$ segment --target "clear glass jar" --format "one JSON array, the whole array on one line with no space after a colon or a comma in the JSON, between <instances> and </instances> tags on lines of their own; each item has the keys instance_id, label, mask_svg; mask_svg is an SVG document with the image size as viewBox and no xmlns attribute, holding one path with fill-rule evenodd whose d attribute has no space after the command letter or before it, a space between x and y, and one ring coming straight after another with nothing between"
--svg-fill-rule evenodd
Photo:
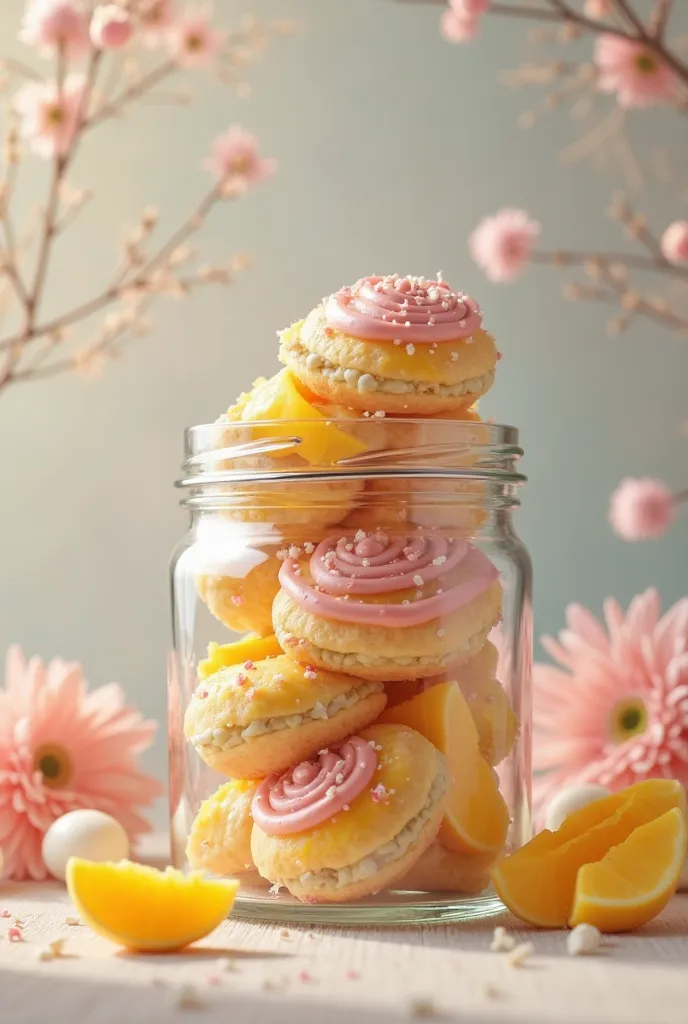
<instances>
[{"instance_id":1,"label":"clear glass jar","mask_svg":"<svg viewBox=\"0 0 688 1024\"><path fill-rule=\"evenodd\" d=\"M515 468L521 453L515 428L479 422L372 417L352 420L243 423L219 422L186 431L185 506L190 512L190 530L175 553L172 569L174 651L169 661L169 718L172 846L175 864L241 877L237 915L275 921L373 924L472 919L503 910L488 881L492 863L530 838L532 620L530 560L511 523L518 486L526 480Z\"/></svg>"}]
</instances>

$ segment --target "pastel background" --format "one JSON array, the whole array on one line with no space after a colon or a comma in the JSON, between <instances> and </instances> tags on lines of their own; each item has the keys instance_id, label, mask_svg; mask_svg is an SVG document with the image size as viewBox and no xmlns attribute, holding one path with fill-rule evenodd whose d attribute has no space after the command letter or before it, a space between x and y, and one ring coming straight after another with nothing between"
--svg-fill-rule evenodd
<instances>
[{"instance_id":1,"label":"pastel background","mask_svg":"<svg viewBox=\"0 0 688 1024\"><path fill-rule=\"evenodd\" d=\"M441 41L434 11L381 0L262 0L254 13L299 19L304 25L296 37L279 41L253 73L254 96L242 104L197 76L206 98L185 117L164 107L145 109L110 131L105 144L83 153L71 178L76 185L98 180L98 199L64 247L50 302L57 309L100 282L112 264L111 239L152 200L176 220L207 184L199 163L213 134L235 120L259 134L265 153L279 158L280 175L237 205L227 205L206 233L207 246L217 260L244 248L255 255L256 267L229 291L210 292L159 312L154 336L136 342L97 384L72 377L11 389L0 401L1 522L0 551L0 651L16 640L29 652L80 659L93 684L117 679L146 713L164 719L165 659L169 641L167 560L186 523L172 484L178 473L184 426L213 419L254 376L275 370L276 330L305 313L323 294L366 273L443 271L449 281L479 298L504 354L497 385L484 403L484 414L521 427L529 480L517 524L536 566L536 633L558 630L567 602L578 599L597 610L610 592L624 603L649 584L658 584L667 605L686 593L687 517L660 543L632 546L614 538L605 520L609 493L623 474L657 474L678 487L687 485L688 342L645 324L612 341L604 333L604 310L562 300L553 270L532 271L510 288L489 285L468 257L464 239L479 217L503 205L522 205L543 221L545 242L583 248L593 240L616 247L616 227L601 217L613 187L612 176L583 165L559 166L556 153L578 130L562 112L528 134L516 126L529 97L498 84L498 73L528 55L521 24L491 21L482 42L458 49ZM648 156L672 131L662 111L634 118L634 145ZM670 187L655 190L645 205L658 227L686 213L686 198ZM21 4L14 0L0 6L0 39L11 48ZM162 735L148 765L165 773L165 750ZM35 166L24 193L27 207L35 198L40 169ZM685 168L688 148L672 143L672 163ZM218 0L217 9L239 16L243 2Z\"/></svg>"}]
</instances>

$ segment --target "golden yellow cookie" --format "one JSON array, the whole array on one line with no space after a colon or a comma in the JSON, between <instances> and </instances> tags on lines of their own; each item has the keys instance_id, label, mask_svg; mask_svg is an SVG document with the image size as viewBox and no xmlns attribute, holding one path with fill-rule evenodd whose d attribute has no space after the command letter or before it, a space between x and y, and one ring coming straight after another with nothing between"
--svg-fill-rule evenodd
<instances>
[{"instance_id":1,"label":"golden yellow cookie","mask_svg":"<svg viewBox=\"0 0 688 1024\"><path fill-rule=\"evenodd\" d=\"M372 746L378 760L371 779L350 803L330 817L326 806L316 801L322 822L293 834L269 834L255 823L251 843L254 862L263 876L303 900L315 902L338 902L357 899L381 891L406 873L435 838L443 815L447 781L444 759L432 744L414 731L403 726L373 725L357 735ZM307 772L310 765L298 766Z\"/></svg>"},{"instance_id":2,"label":"golden yellow cookie","mask_svg":"<svg viewBox=\"0 0 688 1024\"><path fill-rule=\"evenodd\" d=\"M202 681L196 689L186 712L184 727L185 735L207 765L220 773L242 779L262 778L273 772L280 772L328 744L332 744L373 721L384 709L386 699L382 684L307 666L283 655L229 667Z\"/></svg>"},{"instance_id":3,"label":"golden yellow cookie","mask_svg":"<svg viewBox=\"0 0 688 1024\"><path fill-rule=\"evenodd\" d=\"M477 894L488 888L490 881L490 869L496 858L490 854L478 854L472 855L450 851L435 840L404 876L396 884L396 888L403 890L452 893L471 895Z\"/></svg>"},{"instance_id":4,"label":"golden yellow cookie","mask_svg":"<svg viewBox=\"0 0 688 1024\"><path fill-rule=\"evenodd\" d=\"M349 290L352 306L369 284L363 281L330 297L312 311L305 320L296 323L281 333L280 358L310 390L331 403L373 411L380 410L401 415L427 415L469 407L492 386L498 354L493 339L480 325L481 317L475 310L469 315L473 328L468 336L457 321L454 338L448 337L445 330L436 344L412 342L417 326L399 321L397 336L381 340L378 321L359 320L363 327L355 335L332 317L332 307L341 306L342 293ZM437 288L432 283L418 284L422 279L406 279L417 282L413 286L419 294ZM461 301L458 294L451 292L451 302ZM371 323L371 330L366 334L365 323Z\"/></svg>"},{"instance_id":5,"label":"golden yellow cookie","mask_svg":"<svg viewBox=\"0 0 688 1024\"><path fill-rule=\"evenodd\" d=\"M433 534L417 531L407 534L361 532L328 537L310 556L286 560L280 574L282 586L273 604L273 629L282 648L299 661L376 680L389 681L432 677L466 660L479 651L501 614L502 593L497 571L484 554L462 541L450 542ZM363 556L371 543L378 553L371 559ZM356 590L360 577L364 577L361 585L372 588L362 593ZM370 579L367 574L379 572L383 575Z\"/></svg>"},{"instance_id":6,"label":"golden yellow cookie","mask_svg":"<svg viewBox=\"0 0 688 1024\"><path fill-rule=\"evenodd\" d=\"M254 781L232 780L222 785L216 792L202 803L191 829L186 848L186 856L192 868L223 876L230 876L255 871L250 846L253 823L251 815L251 804L257 785Z\"/></svg>"}]
</instances>

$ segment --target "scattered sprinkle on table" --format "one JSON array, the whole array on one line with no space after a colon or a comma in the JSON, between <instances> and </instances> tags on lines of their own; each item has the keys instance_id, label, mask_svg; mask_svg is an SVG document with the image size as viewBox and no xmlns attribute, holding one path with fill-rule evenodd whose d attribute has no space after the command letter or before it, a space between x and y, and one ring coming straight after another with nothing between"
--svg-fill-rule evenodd
<instances>
[{"instance_id":1,"label":"scattered sprinkle on table","mask_svg":"<svg viewBox=\"0 0 688 1024\"><path fill-rule=\"evenodd\" d=\"M180 1010L193 1010L202 1009L206 1004L194 986L190 984L184 984L175 993L174 1003Z\"/></svg>"},{"instance_id":2,"label":"scattered sprinkle on table","mask_svg":"<svg viewBox=\"0 0 688 1024\"><path fill-rule=\"evenodd\" d=\"M427 1020L440 1018L444 1015L432 999L422 997L412 1000L409 1006L409 1012L412 1017L416 1019L423 1019Z\"/></svg>"},{"instance_id":3,"label":"scattered sprinkle on table","mask_svg":"<svg viewBox=\"0 0 688 1024\"><path fill-rule=\"evenodd\" d=\"M63 958L65 954L64 951L67 941L65 937L61 937L50 942L47 947L39 951L38 958L41 961L51 961L57 959Z\"/></svg>"},{"instance_id":4,"label":"scattered sprinkle on table","mask_svg":"<svg viewBox=\"0 0 688 1024\"><path fill-rule=\"evenodd\" d=\"M492 952L510 952L517 946L516 938L511 934L503 926L499 926L494 929L492 940L489 947Z\"/></svg>"},{"instance_id":5,"label":"scattered sprinkle on table","mask_svg":"<svg viewBox=\"0 0 688 1024\"><path fill-rule=\"evenodd\" d=\"M534 952L534 945L530 942L523 942L515 946L512 951L508 954L507 959L510 966L515 967L523 966L527 960Z\"/></svg>"},{"instance_id":6,"label":"scattered sprinkle on table","mask_svg":"<svg viewBox=\"0 0 688 1024\"><path fill-rule=\"evenodd\" d=\"M73 927L78 927L82 925L81 921L78 917L71 915L65 916L65 925Z\"/></svg>"},{"instance_id":7,"label":"scattered sprinkle on table","mask_svg":"<svg viewBox=\"0 0 688 1024\"><path fill-rule=\"evenodd\" d=\"M582 923L575 927L567 936L567 950L570 956L591 954L597 951L601 943L602 938L599 930L593 925Z\"/></svg>"}]
</instances>

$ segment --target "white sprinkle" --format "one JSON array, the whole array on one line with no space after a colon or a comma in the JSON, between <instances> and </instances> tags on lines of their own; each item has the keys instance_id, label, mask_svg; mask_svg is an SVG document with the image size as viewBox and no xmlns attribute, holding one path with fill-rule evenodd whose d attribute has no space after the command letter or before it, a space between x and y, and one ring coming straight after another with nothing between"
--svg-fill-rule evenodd
<instances>
[{"instance_id":1,"label":"white sprinkle","mask_svg":"<svg viewBox=\"0 0 688 1024\"><path fill-rule=\"evenodd\" d=\"M38 959L41 961L50 961L64 957L64 950L67 939L63 937L50 942L47 947L41 950L38 954Z\"/></svg>"},{"instance_id":2,"label":"white sprinkle","mask_svg":"<svg viewBox=\"0 0 688 1024\"><path fill-rule=\"evenodd\" d=\"M303 548L304 546L304 552L308 554L312 554L315 549L315 545L311 542L305 542Z\"/></svg>"},{"instance_id":3,"label":"white sprinkle","mask_svg":"<svg viewBox=\"0 0 688 1024\"><path fill-rule=\"evenodd\" d=\"M81 920L77 917L72 915L67 915L65 919L64 923L69 926L75 927L77 926L81 926L82 924Z\"/></svg>"},{"instance_id":4,"label":"white sprinkle","mask_svg":"<svg viewBox=\"0 0 688 1024\"><path fill-rule=\"evenodd\" d=\"M454 362L458 361L459 357L459 353L455 351L453 351L450 356L451 361Z\"/></svg>"},{"instance_id":5,"label":"white sprinkle","mask_svg":"<svg viewBox=\"0 0 688 1024\"><path fill-rule=\"evenodd\" d=\"M362 566L365 567L370 567L370 560L367 558L363 558L362 561Z\"/></svg>"},{"instance_id":6,"label":"white sprinkle","mask_svg":"<svg viewBox=\"0 0 688 1024\"><path fill-rule=\"evenodd\" d=\"M413 581L416 586L421 587L424 585L424 581L422 577L418 574L417 574L413 576Z\"/></svg>"},{"instance_id":7,"label":"white sprinkle","mask_svg":"<svg viewBox=\"0 0 688 1024\"><path fill-rule=\"evenodd\" d=\"M330 799L336 794L336 788L334 785L329 787L326 791L326 796L329 800Z\"/></svg>"},{"instance_id":8,"label":"white sprinkle","mask_svg":"<svg viewBox=\"0 0 688 1024\"><path fill-rule=\"evenodd\" d=\"M443 638L444 637L446 632L443 628L439 628L436 632L436 636L439 638Z\"/></svg>"},{"instance_id":9,"label":"white sprinkle","mask_svg":"<svg viewBox=\"0 0 688 1024\"><path fill-rule=\"evenodd\" d=\"M365 530L359 529L356 533L354 537L355 541L360 543L361 541L365 540L367 536Z\"/></svg>"},{"instance_id":10,"label":"white sprinkle","mask_svg":"<svg viewBox=\"0 0 688 1024\"><path fill-rule=\"evenodd\" d=\"M567 952L572 956L589 954L596 952L600 945L602 937L600 931L594 926L586 923L582 923L574 928L567 937Z\"/></svg>"},{"instance_id":11,"label":"white sprinkle","mask_svg":"<svg viewBox=\"0 0 688 1024\"><path fill-rule=\"evenodd\" d=\"M415 347L412 343L408 343L405 347L408 355L413 355L415 352Z\"/></svg>"},{"instance_id":12,"label":"white sprinkle","mask_svg":"<svg viewBox=\"0 0 688 1024\"><path fill-rule=\"evenodd\" d=\"M299 547L295 545L290 545L289 550L289 556L294 559L298 558L301 553L301 551Z\"/></svg>"},{"instance_id":13,"label":"white sprinkle","mask_svg":"<svg viewBox=\"0 0 688 1024\"><path fill-rule=\"evenodd\" d=\"M441 555L432 560L432 564L438 566L443 565L447 560L446 556Z\"/></svg>"},{"instance_id":14,"label":"white sprinkle","mask_svg":"<svg viewBox=\"0 0 688 1024\"><path fill-rule=\"evenodd\" d=\"M290 937L290 933L287 928L283 928L280 932L280 936L284 938L286 938Z\"/></svg>"},{"instance_id":15,"label":"white sprinkle","mask_svg":"<svg viewBox=\"0 0 688 1024\"><path fill-rule=\"evenodd\" d=\"M379 418L384 418L386 414L385 410L376 410L374 413L374 417Z\"/></svg>"},{"instance_id":16,"label":"white sprinkle","mask_svg":"<svg viewBox=\"0 0 688 1024\"><path fill-rule=\"evenodd\" d=\"M268 890L269 894L274 895L278 895L280 891L283 886L279 883L274 883ZM231 968L227 968L228 970Z\"/></svg>"},{"instance_id":17,"label":"white sprinkle","mask_svg":"<svg viewBox=\"0 0 688 1024\"><path fill-rule=\"evenodd\" d=\"M410 1016L417 1019L437 1019L445 1016L432 999L426 998L418 998L411 1001L409 1008Z\"/></svg>"},{"instance_id":18,"label":"white sprinkle","mask_svg":"<svg viewBox=\"0 0 688 1024\"><path fill-rule=\"evenodd\" d=\"M499 926L494 929L493 936L490 946L491 952L510 952L516 947L517 943L515 937L508 932L506 928Z\"/></svg>"},{"instance_id":19,"label":"white sprinkle","mask_svg":"<svg viewBox=\"0 0 688 1024\"><path fill-rule=\"evenodd\" d=\"M508 955L507 960L510 966L515 967L521 967L526 961L534 952L534 945L530 942L519 943Z\"/></svg>"}]
</instances>

